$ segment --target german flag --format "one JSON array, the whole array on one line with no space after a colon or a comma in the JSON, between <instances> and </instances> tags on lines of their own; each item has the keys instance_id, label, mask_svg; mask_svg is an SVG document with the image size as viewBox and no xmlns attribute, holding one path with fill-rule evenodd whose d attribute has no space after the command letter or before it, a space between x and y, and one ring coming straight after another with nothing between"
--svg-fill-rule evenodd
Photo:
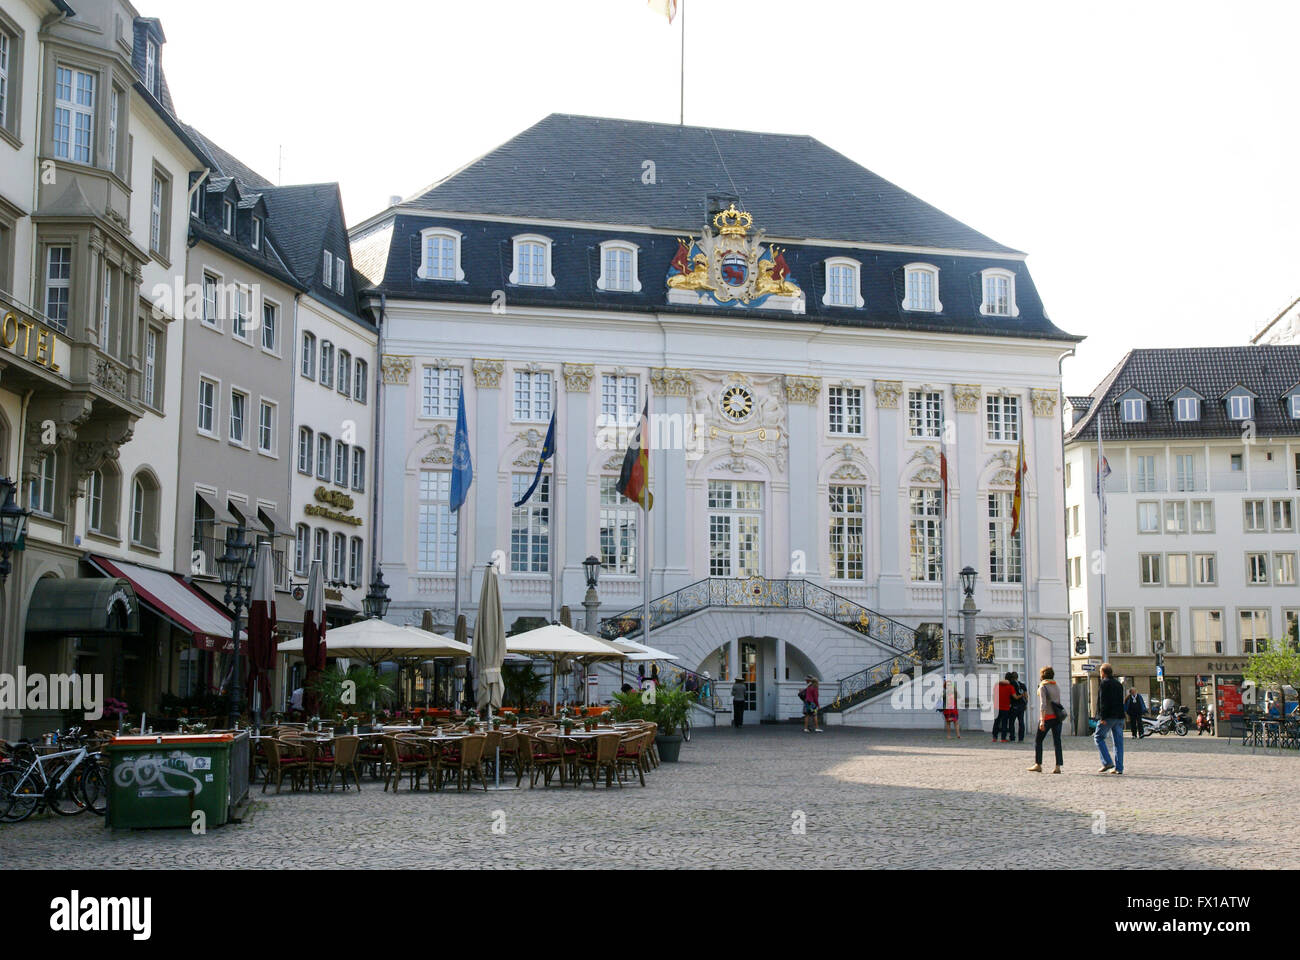
<instances>
[{"instance_id":1,"label":"german flag","mask_svg":"<svg viewBox=\"0 0 1300 960\"><path fill-rule=\"evenodd\" d=\"M624 459L616 491L625 498L638 504L647 511L653 508L653 496L649 489L649 460L648 439L649 435L648 404L647 400L636 434L630 444Z\"/></svg>"},{"instance_id":2,"label":"german flag","mask_svg":"<svg viewBox=\"0 0 1300 960\"><path fill-rule=\"evenodd\" d=\"M1017 459L1015 484L1012 509L1012 524L1011 537L1019 535L1024 509L1024 496L1023 481L1028 469L1025 452L1023 435L1019 443Z\"/></svg>"}]
</instances>

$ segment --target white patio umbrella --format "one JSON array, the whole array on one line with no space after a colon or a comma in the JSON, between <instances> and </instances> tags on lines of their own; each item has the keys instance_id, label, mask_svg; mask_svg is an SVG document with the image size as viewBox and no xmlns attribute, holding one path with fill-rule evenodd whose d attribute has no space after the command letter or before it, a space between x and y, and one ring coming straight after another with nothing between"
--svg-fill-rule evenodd
<instances>
[{"instance_id":1,"label":"white patio umbrella","mask_svg":"<svg viewBox=\"0 0 1300 960\"><path fill-rule=\"evenodd\" d=\"M378 619L371 619L332 629L328 633L330 656L362 659L373 666L381 662L411 657L466 656L470 655L470 647L447 637L413 627L394 625ZM302 656L304 638L300 636L279 645L277 653Z\"/></svg>"},{"instance_id":2,"label":"white patio umbrella","mask_svg":"<svg viewBox=\"0 0 1300 960\"><path fill-rule=\"evenodd\" d=\"M487 709L491 719L492 711L500 709L504 690L502 665L506 652L506 644L504 634L504 617L501 604L498 575L494 564L488 564L485 571L472 647L472 652L478 671L477 705L479 709Z\"/></svg>"},{"instance_id":3,"label":"white patio umbrella","mask_svg":"<svg viewBox=\"0 0 1300 960\"><path fill-rule=\"evenodd\" d=\"M657 660L673 661L680 660L677 656L641 643L627 639L621 639L614 642L622 646L632 648L632 652L626 657L629 662L645 662Z\"/></svg>"},{"instance_id":4,"label":"white patio umbrella","mask_svg":"<svg viewBox=\"0 0 1300 960\"><path fill-rule=\"evenodd\" d=\"M546 658L552 662L551 702L554 706L557 667L560 659L571 658L592 661L606 659L627 659L628 653L611 642L571 629L560 624L553 624L507 638L506 650L513 653L525 653Z\"/></svg>"}]
</instances>

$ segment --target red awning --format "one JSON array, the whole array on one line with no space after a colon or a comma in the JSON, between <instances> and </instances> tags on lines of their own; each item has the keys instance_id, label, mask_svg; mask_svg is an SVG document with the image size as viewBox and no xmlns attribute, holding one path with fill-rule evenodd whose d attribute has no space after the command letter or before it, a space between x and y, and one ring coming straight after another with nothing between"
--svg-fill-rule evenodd
<instances>
[{"instance_id":1,"label":"red awning","mask_svg":"<svg viewBox=\"0 0 1300 960\"><path fill-rule=\"evenodd\" d=\"M140 601L182 630L192 635L195 646L209 651L232 652L231 619L216 603L176 574L152 569L126 562L91 555L90 562L108 576L129 580ZM241 641L247 635L241 631Z\"/></svg>"}]
</instances>

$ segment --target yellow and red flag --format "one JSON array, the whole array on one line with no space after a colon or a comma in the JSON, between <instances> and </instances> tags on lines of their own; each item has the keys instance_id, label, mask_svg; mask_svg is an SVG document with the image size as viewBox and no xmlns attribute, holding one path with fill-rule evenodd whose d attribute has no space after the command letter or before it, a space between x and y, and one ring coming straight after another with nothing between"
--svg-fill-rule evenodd
<instances>
[{"instance_id":1,"label":"yellow and red flag","mask_svg":"<svg viewBox=\"0 0 1300 960\"><path fill-rule=\"evenodd\" d=\"M647 400L636 434L631 441L624 459L619 480L616 489L620 495L638 504L647 511L653 508L653 496L649 489L649 435L648 404Z\"/></svg>"},{"instance_id":2,"label":"yellow and red flag","mask_svg":"<svg viewBox=\"0 0 1300 960\"><path fill-rule=\"evenodd\" d=\"M676 15L678 6L678 0L649 0L649 5L654 13L665 16L671 24Z\"/></svg>"},{"instance_id":3,"label":"yellow and red flag","mask_svg":"<svg viewBox=\"0 0 1300 960\"><path fill-rule=\"evenodd\" d=\"M1024 440L1022 435L1019 444L1017 460L1015 485L1012 508L1012 527L1011 534L1013 538L1018 535L1021 521L1023 516L1023 480L1027 473L1027 464L1025 454Z\"/></svg>"}]
</instances>

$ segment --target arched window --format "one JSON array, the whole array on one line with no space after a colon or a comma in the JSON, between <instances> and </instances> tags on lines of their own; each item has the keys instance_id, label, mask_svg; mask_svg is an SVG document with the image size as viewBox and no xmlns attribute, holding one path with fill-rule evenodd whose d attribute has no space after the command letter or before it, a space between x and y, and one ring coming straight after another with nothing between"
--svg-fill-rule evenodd
<instances>
[{"instance_id":1,"label":"arched window","mask_svg":"<svg viewBox=\"0 0 1300 960\"><path fill-rule=\"evenodd\" d=\"M1015 273L1009 270L1000 268L991 268L982 271L982 280L983 300L980 310L981 314L988 316L1016 317L1020 314L1016 304L1015 287Z\"/></svg>"},{"instance_id":2,"label":"arched window","mask_svg":"<svg viewBox=\"0 0 1300 960\"><path fill-rule=\"evenodd\" d=\"M552 272L551 257L552 242L549 238L538 235L521 235L513 238L514 266L508 281L512 284L552 287L555 282Z\"/></svg>"},{"instance_id":3,"label":"arched window","mask_svg":"<svg viewBox=\"0 0 1300 960\"><path fill-rule=\"evenodd\" d=\"M316 337L312 334L304 331L302 338L301 376L310 379L315 379L316 351Z\"/></svg>"},{"instance_id":4,"label":"arched window","mask_svg":"<svg viewBox=\"0 0 1300 960\"><path fill-rule=\"evenodd\" d=\"M29 509L39 515L52 518L57 514L56 496L58 475L58 456L56 451L50 450L40 459L35 476L29 485L28 503Z\"/></svg>"},{"instance_id":5,"label":"arched window","mask_svg":"<svg viewBox=\"0 0 1300 960\"><path fill-rule=\"evenodd\" d=\"M106 462L103 466L93 472L87 483L87 528L90 533L108 537L118 537L118 522L120 487L120 475L116 467L110 462Z\"/></svg>"},{"instance_id":6,"label":"arched window","mask_svg":"<svg viewBox=\"0 0 1300 960\"><path fill-rule=\"evenodd\" d=\"M318 435L317 444L317 478L326 481L330 480L330 471L332 448L332 438L328 435L323 433Z\"/></svg>"},{"instance_id":7,"label":"arched window","mask_svg":"<svg viewBox=\"0 0 1300 960\"><path fill-rule=\"evenodd\" d=\"M350 395L352 384L352 371L351 366L352 360L350 352L341 350L338 355L338 373L337 386L338 392L346 396Z\"/></svg>"},{"instance_id":8,"label":"arched window","mask_svg":"<svg viewBox=\"0 0 1300 960\"><path fill-rule=\"evenodd\" d=\"M334 365L334 345L329 341L322 341L320 349L320 377L319 381L322 386L333 387Z\"/></svg>"},{"instance_id":9,"label":"arched window","mask_svg":"<svg viewBox=\"0 0 1300 960\"><path fill-rule=\"evenodd\" d=\"M131 544L157 550L159 537L159 487L154 477L146 471L136 474L132 484L131 519Z\"/></svg>"},{"instance_id":10,"label":"arched window","mask_svg":"<svg viewBox=\"0 0 1300 960\"><path fill-rule=\"evenodd\" d=\"M314 433L310 428L304 426L300 428L298 440L298 471L307 476L311 476L313 471Z\"/></svg>"},{"instance_id":11,"label":"arched window","mask_svg":"<svg viewBox=\"0 0 1300 960\"><path fill-rule=\"evenodd\" d=\"M336 582L342 582L345 578L345 566L347 555L346 536L341 533L334 533L332 538L331 579Z\"/></svg>"},{"instance_id":12,"label":"arched window","mask_svg":"<svg viewBox=\"0 0 1300 960\"><path fill-rule=\"evenodd\" d=\"M847 258L831 258L826 261L825 287L826 291L823 297L823 303L828 306L852 308L862 308L865 302L861 294L860 273L860 265L857 261Z\"/></svg>"},{"instance_id":13,"label":"arched window","mask_svg":"<svg viewBox=\"0 0 1300 960\"><path fill-rule=\"evenodd\" d=\"M638 273L638 246L625 241L607 241L601 244L601 272L596 285L601 291L627 292L639 292L641 288Z\"/></svg>"},{"instance_id":14,"label":"arched window","mask_svg":"<svg viewBox=\"0 0 1300 960\"><path fill-rule=\"evenodd\" d=\"M307 576L310 558L310 541L311 531L309 526L305 524L300 524L296 526L295 537L295 550L294 571L297 576Z\"/></svg>"},{"instance_id":15,"label":"arched window","mask_svg":"<svg viewBox=\"0 0 1300 960\"><path fill-rule=\"evenodd\" d=\"M942 305L939 299L939 269L929 263L913 263L905 266L904 270L905 280L905 292L903 310L919 312L942 312Z\"/></svg>"},{"instance_id":16,"label":"arched window","mask_svg":"<svg viewBox=\"0 0 1300 960\"><path fill-rule=\"evenodd\" d=\"M460 281L464 279L464 272L461 266L461 233L445 228L429 228L421 232L421 264L418 274L419 279L433 280Z\"/></svg>"}]
</instances>

